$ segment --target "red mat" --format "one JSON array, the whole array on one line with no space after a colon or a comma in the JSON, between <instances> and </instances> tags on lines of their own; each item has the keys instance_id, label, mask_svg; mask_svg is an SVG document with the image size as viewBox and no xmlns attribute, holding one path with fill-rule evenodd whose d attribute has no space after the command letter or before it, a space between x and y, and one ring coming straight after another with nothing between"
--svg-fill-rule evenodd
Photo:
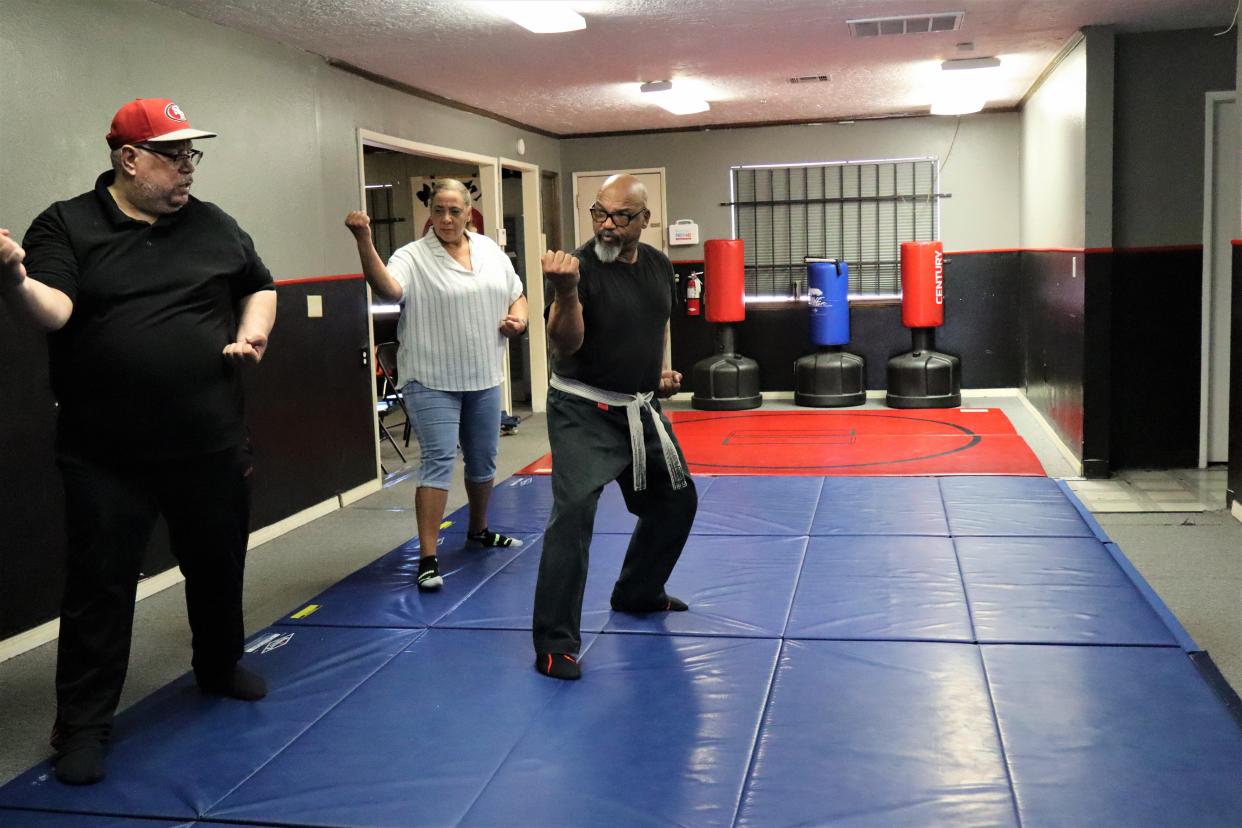
<instances>
[{"instance_id":1,"label":"red mat","mask_svg":"<svg viewBox=\"0 0 1242 828\"><path fill-rule=\"evenodd\" d=\"M887 410L830 411L766 411L722 412L676 411L668 413L693 474L706 475L862 475L899 476L973 474L1044 476L1041 464L1001 410L964 408L905 411ZM548 474L551 470L550 454L520 470L518 474Z\"/></svg>"}]
</instances>

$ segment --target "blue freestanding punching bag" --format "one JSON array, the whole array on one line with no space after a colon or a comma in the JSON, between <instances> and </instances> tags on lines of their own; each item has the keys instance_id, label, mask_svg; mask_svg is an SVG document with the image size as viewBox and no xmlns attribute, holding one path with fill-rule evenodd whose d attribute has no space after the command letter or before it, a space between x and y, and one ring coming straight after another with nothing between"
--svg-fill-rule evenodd
<instances>
[{"instance_id":1,"label":"blue freestanding punching bag","mask_svg":"<svg viewBox=\"0 0 1242 828\"><path fill-rule=\"evenodd\" d=\"M808 303L810 312L810 335L813 346L834 346L847 344L849 340L848 268L846 262L814 260L807 264Z\"/></svg>"},{"instance_id":2,"label":"blue freestanding punching bag","mask_svg":"<svg viewBox=\"0 0 1242 828\"><path fill-rule=\"evenodd\" d=\"M846 262L830 259L806 259L810 340L818 352L800 358L795 363L795 404L819 407L836 407L862 404L866 397L864 360L860 356L841 350L849 340L848 269Z\"/></svg>"}]
</instances>

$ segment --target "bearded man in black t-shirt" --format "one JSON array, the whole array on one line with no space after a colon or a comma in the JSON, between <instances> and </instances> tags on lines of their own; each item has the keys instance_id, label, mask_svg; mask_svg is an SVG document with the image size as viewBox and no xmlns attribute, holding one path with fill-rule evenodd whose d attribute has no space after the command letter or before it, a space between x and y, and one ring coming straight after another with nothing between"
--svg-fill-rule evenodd
<instances>
[{"instance_id":1,"label":"bearded man in black t-shirt","mask_svg":"<svg viewBox=\"0 0 1242 828\"><path fill-rule=\"evenodd\" d=\"M0 300L48 334L52 384L59 406L55 457L64 481L68 545L57 662L57 715L52 737L58 780L87 785L103 778L105 750L128 665L136 587L144 554L157 514L165 515L172 550L185 576L195 678L206 693L254 701L267 694L263 678L239 665L243 649L242 585L249 526L251 464L245 445L239 364L259 362L266 349L277 306L272 277L255 252L251 238L223 211L188 194L202 153L191 141L216 135L191 128L179 106L168 99L138 99L118 109L107 137L112 163L91 192L52 205L35 219L21 245L0 229Z\"/></svg>"},{"instance_id":2,"label":"bearded man in black t-shirt","mask_svg":"<svg viewBox=\"0 0 1242 828\"><path fill-rule=\"evenodd\" d=\"M596 507L604 485L616 480L630 512L639 517L611 598L611 607L619 612L644 613L687 610L687 604L667 594L664 587L686 543L697 508L697 495L680 448L656 397L670 396L680 389L681 375L664 366L665 343L674 294L673 270L667 256L638 240L650 220L645 187L631 174L607 178L590 210L595 231L593 240L571 254L560 251L544 253L541 267L556 296L548 310L547 331L553 354L553 374L547 412L552 459L553 508L544 537L533 615L535 669L551 677L570 680L580 678L581 612Z\"/></svg>"}]
</instances>

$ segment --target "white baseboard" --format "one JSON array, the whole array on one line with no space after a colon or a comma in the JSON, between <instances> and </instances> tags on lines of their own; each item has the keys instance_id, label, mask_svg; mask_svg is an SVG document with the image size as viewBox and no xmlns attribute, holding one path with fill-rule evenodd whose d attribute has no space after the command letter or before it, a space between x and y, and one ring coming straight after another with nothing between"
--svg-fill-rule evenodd
<instances>
[{"instance_id":1,"label":"white baseboard","mask_svg":"<svg viewBox=\"0 0 1242 828\"><path fill-rule=\"evenodd\" d=\"M373 481L336 497L331 498L271 525L252 532L248 544L248 549L252 549L340 508L345 497L351 497L350 502L380 489L380 481ZM39 626L0 641L0 663L55 640L59 633L59 619L54 619ZM163 572L140 581L136 593L136 602L184 581L184 577L179 567L175 566Z\"/></svg>"},{"instance_id":2,"label":"white baseboard","mask_svg":"<svg viewBox=\"0 0 1242 828\"><path fill-rule=\"evenodd\" d=\"M376 479L348 491L340 493L338 496L339 503L341 508L346 507L359 500L374 493L380 491L383 487L382 480Z\"/></svg>"},{"instance_id":3,"label":"white baseboard","mask_svg":"<svg viewBox=\"0 0 1242 828\"><path fill-rule=\"evenodd\" d=\"M339 497L335 496L328 499L268 526L262 528L251 533L247 549L253 549L284 534L341 508Z\"/></svg>"},{"instance_id":4,"label":"white baseboard","mask_svg":"<svg viewBox=\"0 0 1242 828\"><path fill-rule=\"evenodd\" d=\"M1077 471L1077 476L1082 476L1082 461L1072 452L1059 435L1047 421L1039 410L1030 402L1025 393L1018 392L1017 396L1023 405L1034 418L1045 434L1063 457L1069 464L1071 468Z\"/></svg>"},{"instance_id":5,"label":"white baseboard","mask_svg":"<svg viewBox=\"0 0 1242 828\"><path fill-rule=\"evenodd\" d=\"M0 642L0 663L55 640L59 633L59 619L55 619L39 626L13 636Z\"/></svg>"},{"instance_id":6,"label":"white baseboard","mask_svg":"<svg viewBox=\"0 0 1242 828\"><path fill-rule=\"evenodd\" d=\"M1242 523L1242 500L1235 500L1231 508L1231 514Z\"/></svg>"}]
</instances>

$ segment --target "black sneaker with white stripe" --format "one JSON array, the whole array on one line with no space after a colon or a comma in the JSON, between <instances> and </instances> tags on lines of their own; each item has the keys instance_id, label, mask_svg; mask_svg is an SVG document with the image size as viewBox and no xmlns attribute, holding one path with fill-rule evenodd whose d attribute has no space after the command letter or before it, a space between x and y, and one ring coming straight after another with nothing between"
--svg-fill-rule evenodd
<instances>
[{"instance_id":1,"label":"black sneaker with white stripe","mask_svg":"<svg viewBox=\"0 0 1242 828\"><path fill-rule=\"evenodd\" d=\"M417 584L419 589L425 591L432 591L440 589L443 585L443 579L438 572L438 558L434 555L420 557Z\"/></svg>"},{"instance_id":2,"label":"black sneaker with white stripe","mask_svg":"<svg viewBox=\"0 0 1242 828\"><path fill-rule=\"evenodd\" d=\"M486 547L497 548L519 547L523 545L522 540L491 531L488 527L478 532L466 534L469 541L478 543Z\"/></svg>"}]
</instances>

